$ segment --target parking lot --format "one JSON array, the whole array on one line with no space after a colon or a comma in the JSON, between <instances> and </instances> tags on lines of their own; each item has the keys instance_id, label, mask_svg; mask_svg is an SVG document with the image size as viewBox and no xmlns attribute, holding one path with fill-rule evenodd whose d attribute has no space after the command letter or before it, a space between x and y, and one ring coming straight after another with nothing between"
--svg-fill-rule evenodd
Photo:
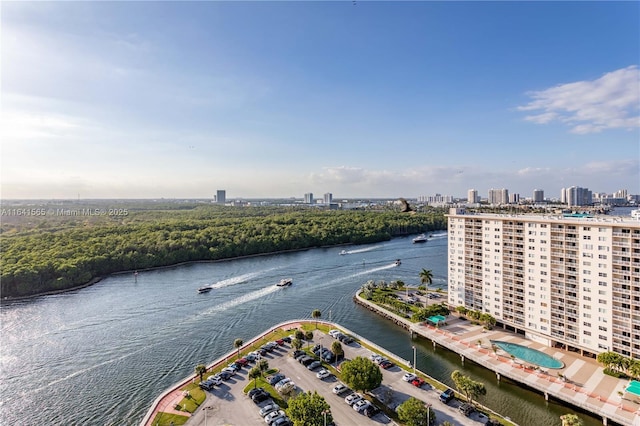
<instances>
[{"instance_id":1,"label":"parking lot","mask_svg":"<svg viewBox=\"0 0 640 426\"><path fill-rule=\"evenodd\" d=\"M357 412L345 402L345 398L349 393L335 395L332 390L339 381L332 375L324 379L318 379L315 374L319 369L310 371L291 356L292 350L290 344L285 344L262 356L269 362L270 368L276 368L287 377L292 379L299 391L316 391L325 398L331 407L331 413L336 425L371 425L394 424L384 413L380 413L371 418ZM267 405L269 400L256 405L242 390L252 381L246 376L253 364L237 372L235 376L208 391L206 400L197 411L193 413L187 424L191 426L196 425L218 426L227 425L266 425L259 413L260 407ZM393 409L412 396L431 404L431 409L436 411L436 424L448 421L456 425L483 425L486 418L466 417L459 412L457 400L447 404L440 402L439 397L440 392L426 385L419 388L403 380L405 370L397 366L383 370L383 381L381 386L372 393ZM352 359L358 356L369 358L373 352L355 342L348 345L342 344L346 359ZM315 330L313 344L320 344L324 347L330 347L334 340L333 337Z\"/></svg>"}]
</instances>

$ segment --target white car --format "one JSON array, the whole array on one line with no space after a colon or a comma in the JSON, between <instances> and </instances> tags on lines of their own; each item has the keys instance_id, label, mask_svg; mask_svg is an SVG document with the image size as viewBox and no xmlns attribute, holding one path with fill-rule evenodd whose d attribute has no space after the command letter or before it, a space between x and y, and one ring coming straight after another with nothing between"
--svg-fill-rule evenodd
<instances>
[{"instance_id":1,"label":"white car","mask_svg":"<svg viewBox=\"0 0 640 426\"><path fill-rule=\"evenodd\" d=\"M345 392L349 390L349 388L345 385L341 383L340 383L333 388L333 393L337 395L338 395Z\"/></svg>"},{"instance_id":2,"label":"white car","mask_svg":"<svg viewBox=\"0 0 640 426\"><path fill-rule=\"evenodd\" d=\"M403 380L407 382L411 382L417 378L418 377L414 374L410 373L405 373L402 378Z\"/></svg>"},{"instance_id":3,"label":"white car","mask_svg":"<svg viewBox=\"0 0 640 426\"><path fill-rule=\"evenodd\" d=\"M360 412L364 411L364 409L368 408L371 404L370 402L364 399L362 399L353 404L353 409L358 412Z\"/></svg>"},{"instance_id":4,"label":"white car","mask_svg":"<svg viewBox=\"0 0 640 426\"><path fill-rule=\"evenodd\" d=\"M232 376L236 375L236 370L230 367L227 367L223 369L222 372L227 372Z\"/></svg>"},{"instance_id":5,"label":"white car","mask_svg":"<svg viewBox=\"0 0 640 426\"><path fill-rule=\"evenodd\" d=\"M222 381L222 380L220 376L216 374L216 375L211 376L205 381L213 385L221 385Z\"/></svg>"},{"instance_id":6,"label":"white car","mask_svg":"<svg viewBox=\"0 0 640 426\"><path fill-rule=\"evenodd\" d=\"M292 379L291 378L287 378L283 379L275 384L274 388L277 390L278 390L284 386L286 384L292 381Z\"/></svg>"},{"instance_id":7,"label":"white car","mask_svg":"<svg viewBox=\"0 0 640 426\"><path fill-rule=\"evenodd\" d=\"M345 402L349 405L351 406L359 401L363 399L363 398L360 394L356 393L353 393L345 398Z\"/></svg>"},{"instance_id":8,"label":"white car","mask_svg":"<svg viewBox=\"0 0 640 426\"><path fill-rule=\"evenodd\" d=\"M340 333L340 331L336 329L333 329L329 331L328 334L335 338L336 334Z\"/></svg>"},{"instance_id":9,"label":"white car","mask_svg":"<svg viewBox=\"0 0 640 426\"><path fill-rule=\"evenodd\" d=\"M263 418L267 415L271 413L280 409L279 405L273 403L265 406L260 409L259 413Z\"/></svg>"},{"instance_id":10,"label":"white car","mask_svg":"<svg viewBox=\"0 0 640 426\"><path fill-rule=\"evenodd\" d=\"M316 377L319 379L323 379L328 377L332 375L331 374L328 370L324 369L322 369L316 373Z\"/></svg>"},{"instance_id":11,"label":"white car","mask_svg":"<svg viewBox=\"0 0 640 426\"><path fill-rule=\"evenodd\" d=\"M285 412L281 410L277 410L270 413L265 416L264 419L265 423L269 424L273 422L276 418L283 417L285 416Z\"/></svg>"},{"instance_id":12,"label":"white car","mask_svg":"<svg viewBox=\"0 0 640 426\"><path fill-rule=\"evenodd\" d=\"M278 393L279 392L282 394L287 394L296 388L296 384L292 381L285 384L278 389Z\"/></svg>"}]
</instances>

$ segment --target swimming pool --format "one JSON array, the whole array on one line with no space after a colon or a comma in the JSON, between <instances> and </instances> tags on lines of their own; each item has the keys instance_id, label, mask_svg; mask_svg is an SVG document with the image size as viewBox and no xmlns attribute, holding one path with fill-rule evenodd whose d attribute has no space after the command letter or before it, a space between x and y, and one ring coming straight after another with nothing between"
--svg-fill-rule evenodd
<instances>
[{"instance_id":1,"label":"swimming pool","mask_svg":"<svg viewBox=\"0 0 640 426\"><path fill-rule=\"evenodd\" d=\"M508 342L496 341L492 340L491 343L494 344L501 349L517 358L527 362L541 367L555 369L559 369L564 367L564 363L540 351L517 344Z\"/></svg>"},{"instance_id":2,"label":"swimming pool","mask_svg":"<svg viewBox=\"0 0 640 426\"><path fill-rule=\"evenodd\" d=\"M637 396L640 396L640 382L634 380L629 383L629 384L625 390L625 391L633 394Z\"/></svg>"},{"instance_id":3,"label":"swimming pool","mask_svg":"<svg viewBox=\"0 0 640 426\"><path fill-rule=\"evenodd\" d=\"M436 315L428 318L428 320L436 325L440 324L441 323L445 323L446 319L446 317L440 315Z\"/></svg>"}]
</instances>

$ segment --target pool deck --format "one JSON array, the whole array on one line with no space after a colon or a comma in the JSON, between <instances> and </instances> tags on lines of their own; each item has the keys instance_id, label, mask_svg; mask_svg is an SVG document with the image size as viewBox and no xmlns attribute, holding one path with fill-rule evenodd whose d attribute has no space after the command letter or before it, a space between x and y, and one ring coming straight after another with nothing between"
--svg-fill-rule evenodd
<instances>
[{"instance_id":1,"label":"pool deck","mask_svg":"<svg viewBox=\"0 0 640 426\"><path fill-rule=\"evenodd\" d=\"M368 301L356 296L358 303L366 305L373 310L379 310L386 317L414 333L427 339L495 372L498 377L506 377L516 382L523 383L548 397L552 397L581 408L603 418L603 425L609 419L619 424L633 426L640 426L640 398L631 398L628 392L623 398L617 393L623 391L629 381L615 378L604 374L602 366L595 360L569 351L548 347L541 344L524 338L524 336L500 329L485 330L479 325L472 325L470 321L464 320L453 314L448 316L446 324L437 327L424 323L417 324L374 305ZM536 349L562 361L565 367L558 369L533 369L530 364L519 360L512 361L510 355L499 349L494 353L489 340L498 340L514 343ZM558 373L565 375L566 381L559 378Z\"/></svg>"}]
</instances>

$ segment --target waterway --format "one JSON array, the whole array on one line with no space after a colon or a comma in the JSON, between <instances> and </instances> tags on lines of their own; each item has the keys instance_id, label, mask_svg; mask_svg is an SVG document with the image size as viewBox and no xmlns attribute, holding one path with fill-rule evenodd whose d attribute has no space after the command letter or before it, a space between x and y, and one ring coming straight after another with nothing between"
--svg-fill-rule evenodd
<instances>
[{"instance_id":1,"label":"waterway","mask_svg":"<svg viewBox=\"0 0 640 426\"><path fill-rule=\"evenodd\" d=\"M573 411L554 402L547 402L539 395L503 381L498 384L492 372L467 362L463 367L458 356L441 348L435 349L425 341L411 341L407 331L352 303L353 293L368 280L401 280L410 285L418 285L420 269L425 268L433 270L435 287L446 288L447 254L447 234L440 230L425 244L412 244L410 237L364 246L324 248L213 263L196 263L165 269L108 277L96 285L66 293L3 304L0 309L0 423L8 425L137 425L153 401L165 388L193 373L195 365L209 362L231 350L235 338L247 340L272 325L293 318L309 318L314 309L321 310L323 318L336 321L406 359L413 358L412 345L417 345L417 367L451 386L450 373L457 369L485 383L488 392L480 401L524 426L536 424L560 425L559 416ZM274 286L281 278L294 278L292 287L280 288ZM196 294L196 288L212 285L214 290L206 294ZM586 426L599 425L599 421L581 414ZM395 259L402 259L401 265L395 266ZM350 254L338 255L345 248Z\"/></svg>"}]
</instances>

